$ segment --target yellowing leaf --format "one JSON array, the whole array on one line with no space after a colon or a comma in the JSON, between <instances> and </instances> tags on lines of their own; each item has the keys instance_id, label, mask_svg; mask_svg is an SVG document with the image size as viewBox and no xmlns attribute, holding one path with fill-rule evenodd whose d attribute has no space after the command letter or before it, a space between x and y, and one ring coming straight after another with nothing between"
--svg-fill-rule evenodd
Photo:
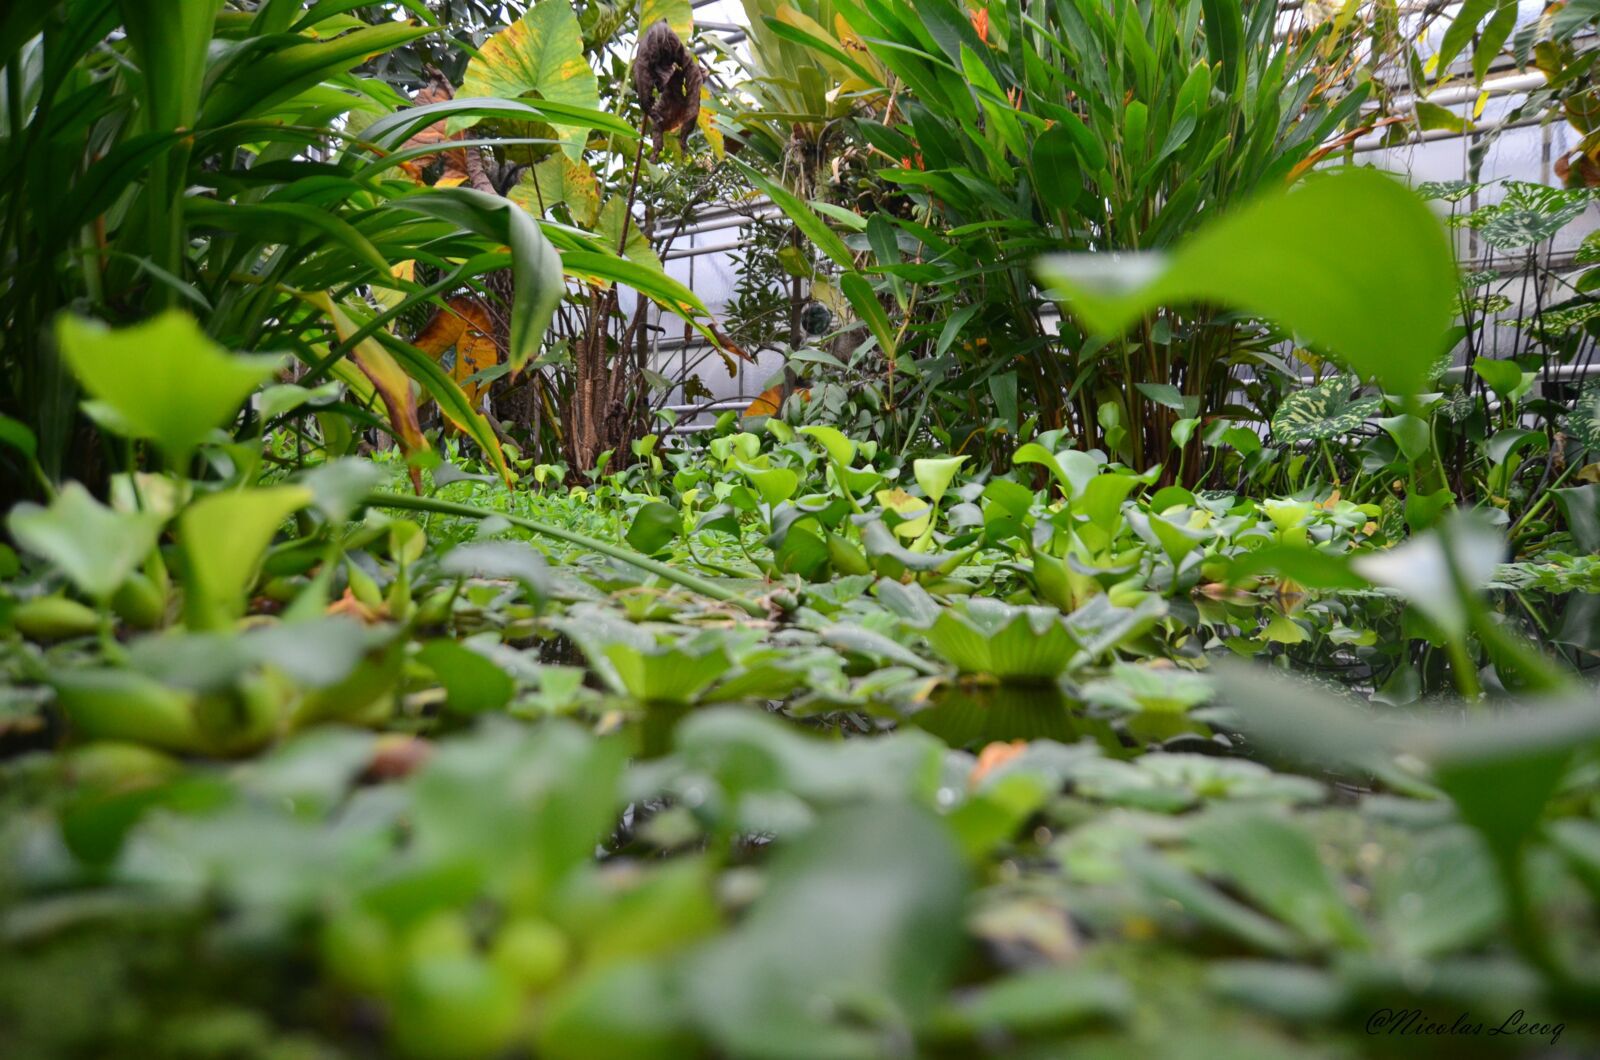
<instances>
[{"instance_id":1,"label":"yellowing leaf","mask_svg":"<svg viewBox=\"0 0 1600 1060\"><path fill-rule=\"evenodd\" d=\"M396 360L376 339L369 336L356 343L350 355L362 372L372 383L388 411L391 425L404 453L408 456L428 449L418 421L416 399L411 387L411 378ZM301 296L329 317L341 341L346 341L360 329L347 314L326 292L315 292ZM420 491L420 472L414 466L411 471L414 486Z\"/></svg>"},{"instance_id":2,"label":"yellowing leaf","mask_svg":"<svg viewBox=\"0 0 1600 1060\"><path fill-rule=\"evenodd\" d=\"M458 344L453 376L458 382L472 405L477 406L485 387L484 383L468 380L474 375L499 363L499 348L493 337L491 325L487 328L474 325L468 327ZM488 324L486 312L483 321Z\"/></svg>"},{"instance_id":3,"label":"yellowing leaf","mask_svg":"<svg viewBox=\"0 0 1600 1060\"><path fill-rule=\"evenodd\" d=\"M644 0L640 7L639 24L642 31L660 20L666 20L675 33L687 43L691 37L693 26L693 11L690 0Z\"/></svg>"},{"instance_id":4,"label":"yellowing leaf","mask_svg":"<svg viewBox=\"0 0 1600 1060\"><path fill-rule=\"evenodd\" d=\"M709 144L715 157L720 160L726 156L725 136L715 122L711 111L705 104L711 100L710 90L702 84L701 89L702 106L697 115L697 125Z\"/></svg>"},{"instance_id":5,"label":"yellowing leaf","mask_svg":"<svg viewBox=\"0 0 1600 1060\"><path fill-rule=\"evenodd\" d=\"M448 300L444 308L438 311L411 344L436 362L440 361L444 353L453 347L456 353L450 376L459 384L469 403L476 408L484 388L482 383L466 381L473 375L500 362L500 348L494 337L495 325L487 307L476 298L463 296ZM466 425L456 424L463 430Z\"/></svg>"},{"instance_id":6,"label":"yellowing leaf","mask_svg":"<svg viewBox=\"0 0 1600 1060\"><path fill-rule=\"evenodd\" d=\"M622 241L624 212L628 204L619 196L613 196L604 205L595 226L595 232L606 245L607 250L616 253ZM649 240L640 229L636 219L629 219L626 241L621 250L625 258L657 270L663 270L662 262L656 254ZM686 306L682 311L687 313L693 310Z\"/></svg>"},{"instance_id":7,"label":"yellowing leaf","mask_svg":"<svg viewBox=\"0 0 1600 1060\"><path fill-rule=\"evenodd\" d=\"M596 222L600 207L598 180L592 169L581 161L575 162L564 154L558 153L542 161L530 170L523 173L519 183L510 190L510 199L539 218L557 204L566 203L575 223L585 228L592 228Z\"/></svg>"},{"instance_id":8,"label":"yellowing leaf","mask_svg":"<svg viewBox=\"0 0 1600 1060\"><path fill-rule=\"evenodd\" d=\"M404 300L406 294L397 288L374 284L371 291L374 299L384 310L392 310ZM415 281L415 260L406 260L394 265L390 270L395 279L408 283Z\"/></svg>"},{"instance_id":9,"label":"yellowing leaf","mask_svg":"<svg viewBox=\"0 0 1600 1060\"><path fill-rule=\"evenodd\" d=\"M753 400L742 414L743 418L776 415L780 410L782 399L782 384L771 387L764 391Z\"/></svg>"},{"instance_id":10,"label":"yellowing leaf","mask_svg":"<svg viewBox=\"0 0 1600 1060\"><path fill-rule=\"evenodd\" d=\"M598 81L583 53L581 31L569 0L540 0L521 19L488 40L470 62L457 98L493 97L515 99L533 91L546 100L594 109L599 109ZM573 161L580 161L588 130L555 124L565 152ZM467 115L450 121L452 132L469 127L479 119Z\"/></svg>"}]
</instances>

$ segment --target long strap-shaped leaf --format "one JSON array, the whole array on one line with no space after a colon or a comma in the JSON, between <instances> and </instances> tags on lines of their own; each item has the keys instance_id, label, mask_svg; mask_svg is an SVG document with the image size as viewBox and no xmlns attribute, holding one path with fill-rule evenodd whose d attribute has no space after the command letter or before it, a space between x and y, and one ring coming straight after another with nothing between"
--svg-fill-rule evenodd
<instances>
[{"instance_id":1,"label":"long strap-shaped leaf","mask_svg":"<svg viewBox=\"0 0 1600 1060\"><path fill-rule=\"evenodd\" d=\"M533 533L589 549L622 561L704 596L733 605L755 617L764 617L766 613L762 606L744 599L730 588L681 570L632 550L582 534L512 514L431 498L381 492L368 493L360 502L366 506L418 511L475 519L498 517Z\"/></svg>"}]
</instances>

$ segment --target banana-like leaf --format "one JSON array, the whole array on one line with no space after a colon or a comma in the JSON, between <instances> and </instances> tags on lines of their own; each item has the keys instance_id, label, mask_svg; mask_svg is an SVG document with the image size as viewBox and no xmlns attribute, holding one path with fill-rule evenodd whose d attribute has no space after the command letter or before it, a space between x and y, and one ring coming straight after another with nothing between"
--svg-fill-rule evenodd
<instances>
[{"instance_id":1,"label":"banana-like leaf","mask_svg":"<svg viewBox=\"0 0 1600 1060\"><path fill-rule=\"evenodd\" d=\"M589 106L582 106L549 99L466 98L459 95L454 99L407 109L378 119L363 130L363 140L382 149L391 149L403 143L419 130L445 117L460 122L466 127L476 123L473 119L489 116L524 119L579 128L587 128L626 139L637 139L638 133L628 122Z\"/></svg>"},{"instance_id":2,"label":"banana-like leaf","mask_svg":"<svg viewBox=\"0 0 1600 1060\"><path fill-rule=\"evenodd\" d=\"M350 354L364 375L371 381L388 411L391 426L407 456L427 449L427 442L420 429L415 398L411 388L411 378L400 364L377 339L369 335L354 343ZM346 343L361 329L343 308L324 291L301 295L303 299L328 317L341 341ZM413 466L411 473L414 486L420 491L420 472Z\"/></svg>"},{"instance_id":3,"label":"banana-like leaf","mask_svg":"<svg viewBox=\"0 0 1600 1060\"><path fill-rule=\"evenodd\" d=\"M511 251L515 293L511 316L509 362L514 372L521 369L537 350L563 295L562 262L534 218L510 200L465 188L432 189L404 198L395 203L400 208L451 221L471 232L507 246Z\"/></svg>"},{"instance_id":4,"label":"banana-like leaf","mask_svg":"<svg viewBox=\"0 0 1600 1060\"><path fill-rule=\"evenodd\" d=\"M373 57L438 31L438 27L399 23L358 29L327 41L308 40L267 54L253 53L225 76L207 95L202 120L209 126L225 124L270 108L331 77L346 72ZM188 3L174 4L167 0L155 0L163 6L182 8L192 6Z\"/></svg>"},{"instance_id":5,"label":"banana-like leaf","mask_svg":"<svg viewBox=\"0 0 1600 1060\"><path fill-rule=\"evenodd\" d=\"M437 402L443 415L472 439L493 463L509 487L510 483L509 470L497 436L485 417L481 414L448 373L426 355L404 344L396 344L395 357ZM458 345L458 363L463 354Z\"/></svg>"},{"instance_id":6,"label":"banana-like leaf","mask_svg":"<svg viewBox=\"0 0 1600 1060\"><path fill-rule=\"evenodd\" d=\"M765 177L752 167L738 159L731 159L732 163L761 191L777 204L807 238L844 269L853 271L855 267L853 254L836 233L834 233L809 205L793 194Z\"/></svg>"}]
</instances>

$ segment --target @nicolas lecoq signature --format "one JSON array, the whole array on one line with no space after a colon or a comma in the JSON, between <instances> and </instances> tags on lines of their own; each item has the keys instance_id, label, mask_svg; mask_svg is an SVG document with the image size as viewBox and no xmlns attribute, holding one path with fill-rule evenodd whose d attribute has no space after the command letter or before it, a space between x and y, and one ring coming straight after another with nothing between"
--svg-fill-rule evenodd
<instances>
[{"instance_id":1,"label":"@nicolas lecoq signature","mask_svg":"<svg viewBox=\"0 0 1600 1060\"><path fill-rule=\"evenodd\" d=\"M1564 1023L1552 1023L1529 1018L1524 1009L1517 1009L1499 1023L1474 1019L1463 1012L1448 1022L1432 1017L1418 1009L1395 1009L1383 1008L1375 1011L1367 1019L1366 1032L1371 1035L1414 1036L1476 1036L1495 1037L1510 1036L1527 1039L1543 1039L1550 1045L1555 1045L1564 1031Z\"/></svg>"}]
</instances>

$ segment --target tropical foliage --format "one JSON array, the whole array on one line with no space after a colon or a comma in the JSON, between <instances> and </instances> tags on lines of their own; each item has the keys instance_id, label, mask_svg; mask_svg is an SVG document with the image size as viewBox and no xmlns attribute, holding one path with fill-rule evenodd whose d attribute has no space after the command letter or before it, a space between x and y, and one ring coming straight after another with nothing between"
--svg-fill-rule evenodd
<instances>
[{"instance_id":1,"label":"tropical foliage","mask_svg":"<svg viewBox=\"0 0 1600 1060\"><path fill-rule=\"evenodd\" d=\"M1396 6L1095 2L747 1L749 48L722 59L688 4L57 0L1 13L0 462L0 1051L8 1058L1271 1056L1594 1054L1600 1047L1600 712L1600 384L1593 379L1599 258L1581 140L1556 185L1466 180L1417 187L1338 157L1358 140L1437 131L1442 105L1391 91L1394 69L1436 85L1538 61L1541 107L1582 133L1593 8L1574 1L1517 31L1516 5L1465 3L1425 61ZM665 374L648 337L666 313L714 364L777 348L785 365L756 404L681 426L660 407L696 370ZM735 301L721 319L663 264L678 235L713 199L758 217Z\"/></svg>"}]
</instances>

